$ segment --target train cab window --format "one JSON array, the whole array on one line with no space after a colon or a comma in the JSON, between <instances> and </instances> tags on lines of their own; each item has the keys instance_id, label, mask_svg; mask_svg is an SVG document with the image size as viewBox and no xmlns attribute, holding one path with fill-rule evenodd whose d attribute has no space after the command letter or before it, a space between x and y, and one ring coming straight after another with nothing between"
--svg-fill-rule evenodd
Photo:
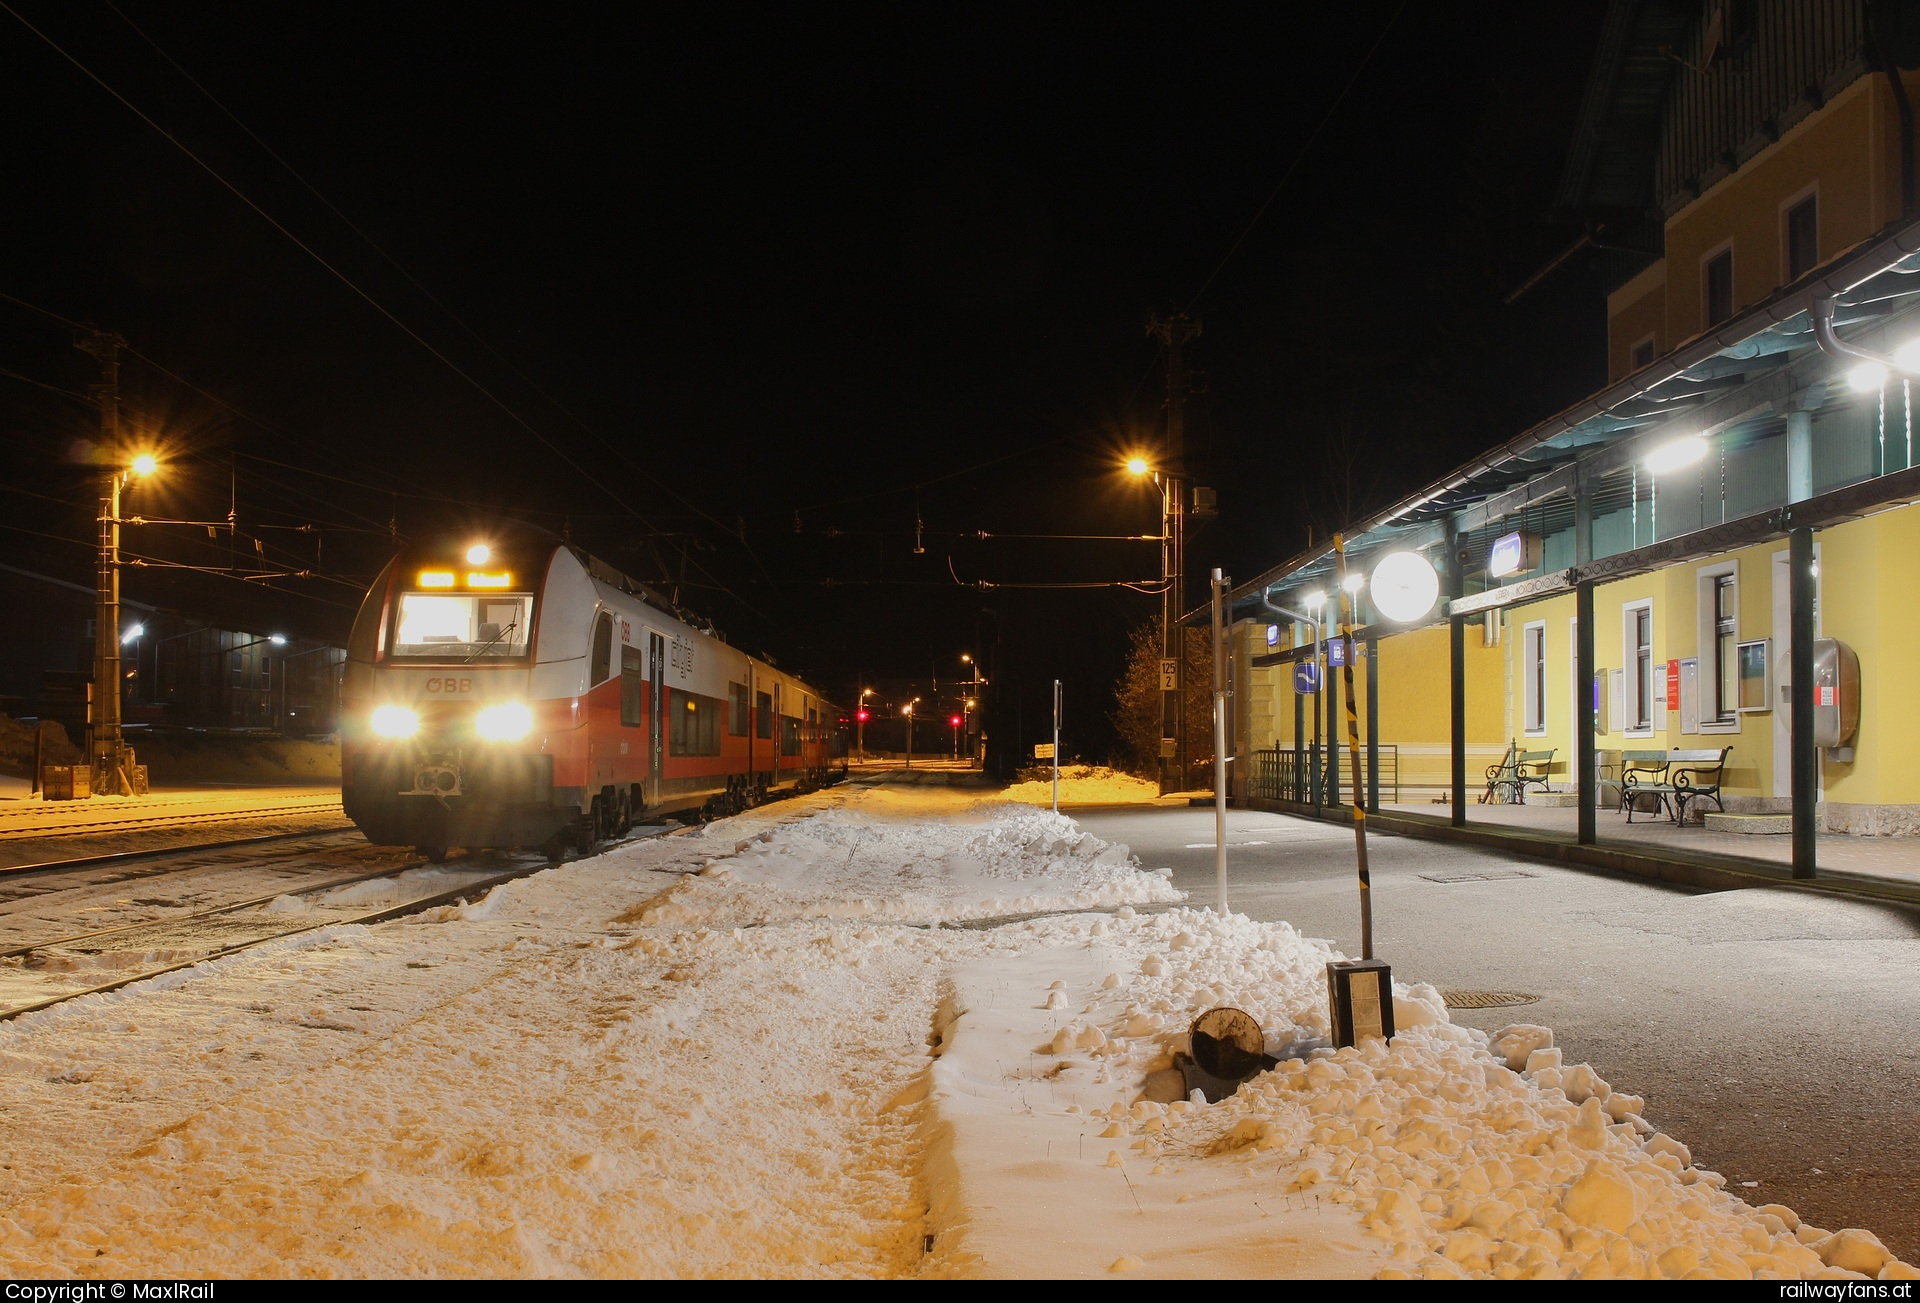
<instances>
[{"instance_id":1,"label":"train cab window","mask_svg":"<svg viewBox=\"0 0 1920 1303\"><path fill-rule=\"evenodd\" d=\"M773 735L773 706L771 694L763 692L755 694L756 733L760 739L771 739Z\"/></svg>"},{"instance_id":2,"label":"train cab window","mask_svg":"<svg viewBox=\"0 0 1920 1303\"><path fill-rule=\"evenodd\" d=\"M391 655L395 657L467 661L525 656L529 639L531 594L461 594L409 592L399 594Z\"/></svg>"},{"instance_id":3,"label":"train cab window","mask_svg":"<svg viewBox=\"0 0 1920 1303\"><path fill-rule=\"evenodd\" d=\"M729 724L728 731L731 736L747 736L750 727L749 692L746 685L732 682L729 686Z\"/></svg>"},{"instance_id":4,"label":"train cab window","mask_svg":"<svg viewBox=\"0 0 1920 1303\"><path fill-rule=\"evenodd\" d=\"M590 686L595 686L612 676L613 621L609 614L601 613L596 621L592 645Z\"/></svg>"},{"instance_id":5,"label":"train cab window","mask_svg":"<svg viewBox=\"0 0 1920 1303\"><path fill-rule=\"evenodd\" d=\"M621 652L621 725L629 727L639 727L644 721L644 705L647 682L644 657L640 650L624 645Z\"/></svg>"},{"instance_id":6,"label":"train cab window","mask_svg":"<svg viewBox=\"0 0 1920 1303\"><path fill-rule=\"evenodd\" d=\"M720 754L721 717L726 705L718 699L676 690L667 711L670 720L669 737L670 753L677 756L715 756Z\"/></svg>"},{"instance_id":7,"label":"train cab window","mask_svg":"<svg viewBox=\"0 0 1920 1303\"><path fill-rule=\"evenodd\" d=\"M797 717L781 716L780 753L784 756L796 756L801 754L801 738L803 721Z\"/></svg>"}]
</instances>

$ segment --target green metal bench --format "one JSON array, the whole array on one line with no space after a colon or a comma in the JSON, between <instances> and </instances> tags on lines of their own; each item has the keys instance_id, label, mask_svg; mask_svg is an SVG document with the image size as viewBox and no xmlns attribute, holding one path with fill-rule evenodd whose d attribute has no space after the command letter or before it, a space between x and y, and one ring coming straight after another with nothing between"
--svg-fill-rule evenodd
<instances>
[{"instance_id":1,"label":"green metal bench","mask_svg":"<svg viewBox=\"0 0 1920 1303\"><path fill-rule=\"evenodd\" d=\"M1486 787L1478 799L1479 804L1502 803L1515 803L1518 784L1517 766L1519 753L1517 743L1510 743L1500 762L1485 769Z\"/></svg>"},{"instance_id":2,"label":"green metal bench","mask_svg":"<svg viewBox=\"0 0 1920 1303\"><path fill-rule=\"evenodd\" d=\"M1635 810L1635 797L1654 797L1656 812L1665 812L1676 825L1684 825L1688 804L1707 798L1719 809L1723 809L1720 794L1725 769L1732 746L1718 749L1678 749L1662 752L1625 752L1622 763L1622 807L1630 824Z\"/></svg>"},{"instance_id":3,"label":"green metal bench","mask_svg":"<svg viewBox=\"0 0 1920 1303\"><path fill-rule=\"evenodd\" d=\"M1525 792L1530 786L1544 792L1548 790L1550 773L1557 748L1521 753L1516 759L1514 783L1517 803L1524 804Z\"/></svg>"}]
</instances>

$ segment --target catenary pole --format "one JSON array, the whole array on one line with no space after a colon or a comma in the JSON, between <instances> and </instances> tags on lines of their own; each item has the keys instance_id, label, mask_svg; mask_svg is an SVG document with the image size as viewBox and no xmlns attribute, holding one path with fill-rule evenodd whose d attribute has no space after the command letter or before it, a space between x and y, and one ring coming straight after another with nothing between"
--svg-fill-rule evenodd
<instances>
[{"instance_id":1,"label":"catenary pole","mask_svg":"<svg viewBox=\"0 0 1920 1303\"><path fill-rule=\"evenodd\" d=\"M1337 567L1340 637L1344 647L1343 676L1349 750L1354 793L1363 793L1357 708L1354 683L1353 596L1347 586L1347 561L1342 535L1334 534ZM1362 959L1371 960L1373 956L1370 881L1364 801L1357 798L1352 804L1355 835L1361 918Z\"/></svg>"}]
</instances>

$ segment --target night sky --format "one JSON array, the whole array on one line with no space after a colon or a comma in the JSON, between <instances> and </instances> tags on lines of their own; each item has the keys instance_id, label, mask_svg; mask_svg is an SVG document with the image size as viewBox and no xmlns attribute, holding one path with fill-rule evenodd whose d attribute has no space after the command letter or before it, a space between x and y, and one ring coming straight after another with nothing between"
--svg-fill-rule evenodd
<instances>
[{"instance_id":1,"label":"night sky","mask_svg":"<svg viewBox=\"0 0 1920 1303\"><path fill-rule=\"evenodd\" d=\"M563 533L716 620L731 638L841 690L872 678L957 677L959 652L979 649L1030 731L1048 678L1065 678L1080 748L1097 754L1126 629L1156 613L1159 599L1125 588L976 588L955 580L1026 584L1157 578L1155 545L1005 535L1153 533L1155 500L1116 472L1121 454L1160 440L1166 380L1147 315L1189 309L1206 328L1190 349L1189 470L1218 491L1222 516L1193 535L1189 591L1202 595L1208 566L1252 575L1354 513L1391 500L1600 385L1604 284L1574 264L1510 307L1502 299L1579 233L1549 208L1599 28L1602 5L754 6L157 5L149 0L10 0L0 14L0 295L126 335L125 414L168 451L166 481L130 509L189 520L239 518L239 538L173 525L127 531L128 550L203 565L316 575L254 582L182 571L130 571L127 595L256 627L338 638L391 541L516 516ZM79 401L95 373L60 321L0 298L0 419L5 428L0 561L87 582L94 481L84 459L97 418ZM114 95L118 92L266 213L256 212Z\"/></svg>"}]
</instances>

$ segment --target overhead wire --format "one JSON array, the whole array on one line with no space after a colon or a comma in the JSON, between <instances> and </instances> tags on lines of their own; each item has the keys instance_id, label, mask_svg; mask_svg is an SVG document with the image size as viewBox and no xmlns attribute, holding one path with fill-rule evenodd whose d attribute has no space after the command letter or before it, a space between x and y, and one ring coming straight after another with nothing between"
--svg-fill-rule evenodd
<instances>
[{"instance_id":1,"label":"overhead wire","mask_svg":"<svg viewBox=\"0 0 1920 1303\"><path fill-rule=\"evenodd\" d=\"M591 474L488 387L425 338L206 161L93 70L17 11L12 5L0 0L0 8L141 120L348 289L445 366L599 490L641 520L645 518L601 479Z\"/></svg>"},{"instance_id":2,"label":"overhead wire","mask_svg":"<svg viewBox=\"0 0 1920 1303\"><path fill-rule=\"evenodd\" d=\"M775 580L742 532L737 534L682 492L675 484L640 462L533 379L425 285L173 57L111 0L102 1L167 63L374 252L483 349L554 408L632 468L669 493L715 527L736 538L771 586ZM714 586L741 601L699 561L683 555L683 559L714 581ZM643 519L639 513L622 501L631 516Z\"/></svg>"},{"instance_id":3,"label":"overhead wire","mask_svg":"<svg viewBox=\"0 0 1920 1303\"><path fill-rule=\"evenodd\" d=\"M1184 311L1190 313L1259 223L1344 102L1407 7L1407 0L1402 0L1344 86L1323 115L1247 225L1193 296Z\"/></svg>"}]
</instances>

